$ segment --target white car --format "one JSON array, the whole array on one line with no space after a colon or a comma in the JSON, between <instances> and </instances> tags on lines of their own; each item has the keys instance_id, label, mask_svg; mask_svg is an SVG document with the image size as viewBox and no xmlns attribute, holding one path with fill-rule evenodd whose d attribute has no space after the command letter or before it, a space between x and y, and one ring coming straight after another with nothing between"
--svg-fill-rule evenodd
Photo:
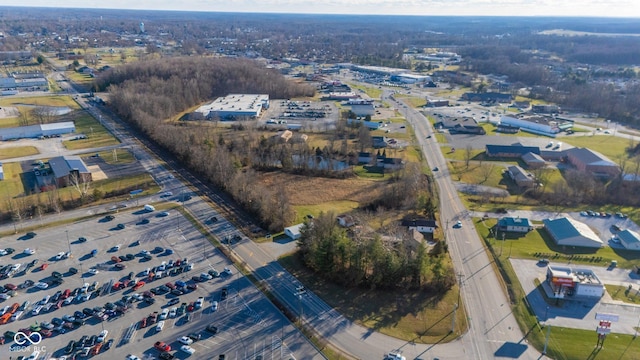
<instances>
[{"instance_id":1,"label":"white car","mask_svg":"<svg viewBox=\"0 0 640 360\"><path fill-rule=\"evenodd\" d=\"M39 358L40 352L41 351L36 350L28 357L23 360L35 360Z\"/></svg>"},{"instance_id":2,"label":"white car","mask_svg":"<svg viewBox=\"0 0 640 360\"><path fill-rule=\"evenodd\" d=\"M108 334L108 331L106 330L102 330L98 336L97 341L98 343L104 342Z\"/></svg>"},{"instance_id":3,"label":"white car","mask_svg":"<svg viewBox=\"0 0 640 360\"><path fill-rule=\"evenodd\" d=\"M143 276L148 276L151 271L151 269L150 268L146 268L142 273Z\"/></svg>"},{"instance_id":4,"label":"white car","mask_svg":"<svg viewBox=\"0 0 640 360\"><path fill-rule=\"evenodd\" d=\"M3 293L1 294L0 295L0 300L7 300L12 297L8 294Z\"/></svg>"},{"instance_id":5,"label":"white car","mask_svg":"<svg viewBox=\"0 0 640 360\"><path fill-rule=\"evenodd\" d=\"M169 314L169 310L165 308L164 310L163 308L163 310L159 316L160 321L161 320L163 320L167 319L167 318Z\"/></svg>"},{"instance_id":6,"label":"white car","mask_svg":"<svg viewBox=\"0 0 640 360\"><path fill-rule=\"evenodd\" d=\"M144 255L142 256L147 255L151 253L147 250L141 250L140 253L140 255Z\"/></svg>"},{"instance_id":7,"label":"white car","mask_svg":"<svg viewBox=\"0 0 640 360\"><path fill-rule=\"evenodd\" d=\"M224 273L228 275L232 275L232 270L230 268L226 267L225 267L223 271Z\"/></svg>"},{"instance_id":8,"label":"white car","mask_svg":"<svg viewBox=\"0 0 640 360\"><path fill-rule=\"evenodd\" d=\"M0 256L3 256L8 254L8 252L4 249L0 249Z\"/></svg>"},{"instance_id":9,"label":"white car","mask_svg":"<svg viewBox=\"0 0 640 360\"><path fill-rule=\"evenodd\" d=\"M99 273L99 270L95 268L90 268L89 271L90 274L95 275Z\"/></svg>"},{"instance_id":10,"label":"white car","mask_svg":"<svg viewBox=\"0 0 640 360\"><path fill-rule=\"evenodd\" d=\"M217 311L218 309L218 301L213 301L212 304L212 311Z\"/></svg>"},{"instance_id":11,"label":"white car","mask_svg":"<svg viewBox=\"0 0 640 360\"><path fill-rule=\"evenodd\" d=\"M139 301L140 301L144 300L144 296L143 295L138 293L133 293L135 294L130 295L134 298Z\"/></svg>"},{"instance_id":12,"label":"white car","mask_svg":"<svg viewBox=\"0 0 640 360\"><path fill-rule=\"evenodd\" d=\"M201 308L202 308L204 303L204 298L202 297L200 297L196 300L195 304L194 304L196 309Z\"/></svg>"},{"instance_id":13,"label":"white car","mask_svg":"<svg viewBox=\"0 0 640 360\"><path fill-rule=\"evenodd\" d=\"M90 287L90 284L88 283L84 283L80 291L81 293L85 293L87 292L89 287Z\"/></svg>"},{"instance_id":14,"label":"white car","mask_svg":"<svg viewBox=\"0 0 640 360\"><path fill-rule=\"evenodd\" d=\"M42 289L46 289L50 286L45 282L38 282L36 285L37 288Z\"/></svg>"},{"instance_id":15,"label":"white car","mask_svg":"<svg viewBox=\"0 0 640 360\"><path fill-rule=\"evenodd\" d=\"M159 321L157 324L156 328L156 332L159 332L163 330L165 322L163 321Z\"/></svg>"},{"instance_id":16,"label":"white car","mask_svg":"<svg viewBox=\"0 0 640 360\"><path fill-rule=\"evenodd\" d=\"M118 251L121 247L121 245L120 244L113 246L111 249L111 251Z\"/></svg>"},{"instance_id":17,"label":"white car","mask_svg":"<svg viewBox=\"0 0 640 360\"><path fill-rule=\"evenodd\" d=\"M64 305L68 305L72 303L74 299L75 298L70 296L65 299L64 299L63 303Z\"/></svg>"},{"instance_id":18,"label":"white car","mask_svg":"<svg viewBox=\"0 0 640 360\"><path fill-rule=\"evenodd\" d=\"M195 349L187 345L184 345L180 347L180 350L191 355L195 353Z\"/></svg>"},{"instance_id":19,"label":"white car","mask_svg":"<svg viewBox=\"0 0 640 360\"><path fill-rule=\"evenodd\" d=\"M170 191L166 191L168 192L164 192L163 195L164 197L168 197L173 196L173 193Z\"/></svg>"},{"instance_id":20,"label":"white car","mask_svg":"<svg viewBox=\"0 0 640 360\"><path fill-rule=\"evenodd\" d=\"M0 311L0 316L1 316L8 312L11 308L10 306L6 306L1 310Z\"/></svg>"},{"instance_id":21,"label":"white car","mask_svg":"<svg viewBox=\"0 0 640 360\"><path fill-rule=\"evenodd\" d=\"M180 343L181 343L185 345L189 345L193 343L193 340L190 338L186 336L183 336L177 339Z\"/></svg>"},{"instance_id":22,"label":"white car","mask_svg":"<svg viewBox=\"0 0 640 360\"><path fill-rule=\"evenodd\" d=\"M177 307L172 307L169 313L169 317L174 318L176 317L177 313Z\"/></svg>"},{"instance_id":23,"label":"white car","mask_svg":"<svg viewBox=\"0 0 640 360\"><path fill-rule=\"evenodd\" d=\"M128 356L127 354L126 360L140 360L140 358L134 355L129 354Z\"/></svg>"},{"instance_id":24,"label":"white car","mask_svg":"<svg viewBox=\"0 0 640 360\"><path fill-rule=\"evenodd\" d=\"M65 257L65 253L63 252L59 252L55 257L56 260L61 260Z\"/></svg>"},{"instance_id":25,"label":"white car","mask_svg":"<svg viewBox=\"0 0 640 360\"><path fill-rule=\"evenodd\" d=\"M23 251L23 254L30 255L36 254L35 253L35 249L27 248Z\"/></svg>"}]
</instances>

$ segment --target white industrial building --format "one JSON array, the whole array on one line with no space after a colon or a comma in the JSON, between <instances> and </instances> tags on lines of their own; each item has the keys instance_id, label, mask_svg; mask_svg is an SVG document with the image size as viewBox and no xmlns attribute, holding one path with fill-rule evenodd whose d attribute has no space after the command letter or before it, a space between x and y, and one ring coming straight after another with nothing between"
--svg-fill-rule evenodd
<instances>
[{"instance_id":1,"label":"white industrial building","mask_svg":"<svg viewBox=\"0 0 640 360\"><path fill-rule=\"evenodd\" d=\"M75 133L75 126L74 122L60 122L56 123L51 123L17 127L0 129L0 140L8 140L24 138L37 138L43 136L63 135L64 134Z\"/></svg>"},{"instance_id":2,"label":"white industrial building","mask_svg":"<svg viewBox=\"0 0 640 360\"><path fill-rule=\"evenodd\" d=\"M546 279L553 292L552 296L556 298L564 298L567 296L574 296L594 298L601 298L604 294L605 288L603 284L593 271L589 269L562 267L548 266L547 270Z\"/></svg>"},{"instance_id":3,"label":"white industrial building","mask_svg":"<svg viewBox=\"0 0 640 360\"><path fill-rule=\"evenodd\" d=\"M640 236L637 232L630 230L626 229L621 231L616 234L617 239L619 239L620 243L625 249L630 250L640 250Z\"/></svg>"},{"instance_id":4,"label":"white industrial building","mask_svg":"<svg viewBox=\"0 0 640 360\"><path fill-rule=\"evenodd\" d=\"M221 97L208 104L203 105L190 114L189 118L193 120L212 119L230 120L246 118L254 118L259 117L263 109L269 108L269 95L263 94L230 94L224 97Z\"/></svg>"},{"instance_id":5,"label":"white industrial building","mask_svg":"<svg viewBox=\"0 0 640 360\"><path fill-rule=\"evenodd\" d=\"M572 246L598 248L603 247L603 242L597 234L587 225L568 217L562 217L564 218L552 219L547 219L543 220L544 227L557 244L561 246Z\"/></svg>"},{"instance_id":6,"label":"white industrial building","mask_svg":"<svg viewBox=\"0 0 640 360\"><path fill-rule=\"evenodd\" d=\"M505 126L516 127L524 131L536 134L553 137L562 131L569 129L573 126L572 122L565 121L550 117L538 115L507 116L506 116L501 116L500 125Z\"/></svg>"},{"instance_id":7,"label":"white industrial building","mask_svg":"<svg viewBox=\"0 0 640 360\"><path fill-rule=\"evenodd\" d=\"M0 163L0 180L4 180L4 171L2 163Z\"/></svg>"},{"instance_id":8,"label":"white industrial building","mask_svg":"<svg viewBox=\"0 0 640 360\"><path fill-rule=\"evenodd\" d=\"M408 84L418 84L431 82L432 80L430 76L412 74L408 73L402 73L400 74L392 75L391 78L392 81L397 81Z\"/></svg>"}]
</instances>

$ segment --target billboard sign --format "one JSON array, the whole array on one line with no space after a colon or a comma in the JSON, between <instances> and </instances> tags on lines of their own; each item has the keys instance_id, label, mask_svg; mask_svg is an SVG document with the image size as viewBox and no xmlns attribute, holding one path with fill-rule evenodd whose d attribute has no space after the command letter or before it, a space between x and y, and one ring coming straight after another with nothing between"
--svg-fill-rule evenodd
<instances>
[{"instance_id":1,"label":"billboard sign","mask_svg":"<svg viewBox=\"0 0 640 360\"><path fill-rule=\"evenodd\" d=\"M596 313L595 319L598 320L603 320L611 322L618 322L619 320L619 315L617 314L600 313Z\"/></svg>"},{"instance_id":2,"label":"billboard sign","mask_svg":"<svg viewBox=\"0 0 640 360\"><path fill-rule=\"evenodd\" d=\"M557 285L561 285L572 286L574 285L573 279L571 278L558 277L554 276L553 278L552 276L552 283Z\"/></svg>"}]
</instances>

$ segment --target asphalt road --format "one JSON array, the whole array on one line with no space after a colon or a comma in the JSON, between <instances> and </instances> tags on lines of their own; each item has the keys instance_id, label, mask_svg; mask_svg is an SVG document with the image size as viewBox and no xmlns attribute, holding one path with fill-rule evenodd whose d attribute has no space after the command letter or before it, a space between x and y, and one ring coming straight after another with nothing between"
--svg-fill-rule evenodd
<instances>
[{"instance_id":1,"label":"asphalt road","mask_svg":"<svg viewBox=\"0 0 640 360\"><path fill-rule=\"evenodd\" d=\"M440 171L434 174L440 193L440 214L445 227L445 235L457 274L461 282L461 295L469 323L469 330L462 338L460 345L464 348L465 358L482 359L507 358L538 359L542 356L535 349L528 345L512 314L506 293L501 281L493 269L492 265L476 232L470 216L460 200L450 176L447 165L439 146L434 137L426 139L433 131L427 119L417 111L397 101L398 108L412 125L419 140L430 167L439 167ZM461 228L452 228L456 221L461 221Z\"/></svg>"}]
</instances>

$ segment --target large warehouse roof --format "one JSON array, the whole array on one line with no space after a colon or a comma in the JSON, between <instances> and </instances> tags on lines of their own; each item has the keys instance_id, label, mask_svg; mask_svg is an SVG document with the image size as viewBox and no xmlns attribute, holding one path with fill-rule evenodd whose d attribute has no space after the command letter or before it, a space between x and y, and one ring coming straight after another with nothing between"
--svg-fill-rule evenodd
<instances>
[{"instance_id":1,"label":"large warehouse roof","mask_svg":"<svg viewBox=\"0 0 640 360\"><path fill-rule=\"evenodd\" d=\"M585 224L568 217L562 217L564 218L552 219L547 219L543 220L544 226L558 245L588 247L602 247L603 243L599 236Z\"/></svg>"},{"instance_id":2,"label":"large warehouse roof","mask_svg":"<svg viewBox=\"0 0 640 360\"><path fill-rule=\"evenodd\" d=\"M269 95L263 94L230 94L224 97L221 97L208 104L203 105L194 112L201 113L204 118L218 117L223 118L236 116L245 117L258 116L263 108L269 108Z\"/></svg>"},{"instance_id":3,"label":"large warehouse roof","mask_svg":"<svg viewBox=\"0 0 640 360\"><path fill-rule=\"evenodd\" d=\"M66 176L73 170L77 170L81 173L88 173L90 172L84 163L79 156L59 156L61 157L56 157L49 160L49 164L53 173L56 178Z\"/></svg>"}]
</instances>

